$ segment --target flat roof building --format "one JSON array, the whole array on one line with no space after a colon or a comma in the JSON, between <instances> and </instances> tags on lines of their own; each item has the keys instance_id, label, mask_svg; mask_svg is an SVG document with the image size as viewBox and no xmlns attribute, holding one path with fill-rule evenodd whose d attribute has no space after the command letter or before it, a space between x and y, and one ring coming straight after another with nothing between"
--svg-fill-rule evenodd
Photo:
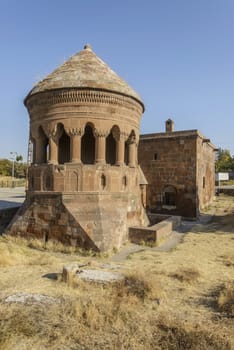
<instances>
[{"instance_id":1,"label":"flat roof building","mask_svg":"<svg viewBox=\"0 0 234 350\"><path fill-rule=\"evenodd\" d=\"M197 130L174 131L174 123L171 119L167 119L165 127L165 132L141 135L138 150L138 159L142 169L148 182L146 200L148 210L160 213L167 213L189 217L196 217L201 209L208 205L213 200L215 193L215 148L213 144Z\"/></svg>"}]
</instances>

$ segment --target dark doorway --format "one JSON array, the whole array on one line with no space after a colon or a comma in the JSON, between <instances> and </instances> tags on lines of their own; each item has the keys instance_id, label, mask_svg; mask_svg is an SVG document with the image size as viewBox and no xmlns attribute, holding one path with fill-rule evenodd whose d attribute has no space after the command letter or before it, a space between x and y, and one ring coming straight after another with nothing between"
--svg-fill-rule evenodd
<instances>
[{"instance_id":1,"label":"dark doorway","mask_svg":"<svg viewBox=\"0 0 234 350\"><path fill-rule=\"evenodd\" d=\"M176 188L172 186L166 186L164 190L164 205L171 206L176 206L176 196L177 198Z\"/></svg>"}]
</instances>

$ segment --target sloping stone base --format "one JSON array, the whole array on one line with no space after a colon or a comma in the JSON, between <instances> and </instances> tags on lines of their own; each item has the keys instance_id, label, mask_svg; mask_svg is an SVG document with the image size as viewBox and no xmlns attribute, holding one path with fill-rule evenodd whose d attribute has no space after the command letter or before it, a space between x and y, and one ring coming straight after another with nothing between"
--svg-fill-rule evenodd
<instances>
[{"instance_id":1,"label":"sloping stone base","mask_svg":"<svg viewBox=\"0 0 234 350\"><path fill-rule=\"evenodd\" d=\"M67 245L79 246L85 249L92 249L98 251L108 251L115 247L118 248L128 239L128 227L138 225L136 226L148 225L148 220L141 202L140 196L129 193L110 193L99 195L101 194L93 192L87 193L72 193L28 192L24 203L11 223L8 228L8 233L12 235L16 235L28 238L32 237L45 240L45 242L51 239L59 241Z\"/></svg>"}]
</instances>

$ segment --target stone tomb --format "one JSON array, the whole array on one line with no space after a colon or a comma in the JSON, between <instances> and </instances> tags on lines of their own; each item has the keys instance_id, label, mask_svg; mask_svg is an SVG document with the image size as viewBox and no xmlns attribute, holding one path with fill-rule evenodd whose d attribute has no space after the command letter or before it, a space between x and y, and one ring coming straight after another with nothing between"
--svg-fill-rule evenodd
<instances>
[{"instance_id":1,"label":"stone tomb","mask_svg":"<svg viewBox=\"0 0 234 350\"><path fill-rule=\"evenodd\" d=\"M82 51L75 55L33 87L25 99L25 105L28 109L30 120L30 140L33 147L32 163L28 170L28 188L25 202L15 217L9 228L9 232L14 235L39 238L45 240L56 239L65 244L69 244L99 251L106 251L115 247L118 248L128 239L128 227L147 225L148 221L145 211L145 203L146 181L138 163L137 154L140 121L144 108L144 104L136 92L104 63L87 44Z\"/></svg>"}]
</instances>

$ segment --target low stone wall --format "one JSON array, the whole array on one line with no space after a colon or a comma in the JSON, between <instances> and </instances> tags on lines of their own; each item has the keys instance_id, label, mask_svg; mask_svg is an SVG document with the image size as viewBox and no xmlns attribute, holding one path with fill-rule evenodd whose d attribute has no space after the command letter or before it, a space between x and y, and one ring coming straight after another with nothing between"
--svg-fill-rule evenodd
<instances>
[{"instance_id":1,"label":"low stone wall","mask_svg":"<svg viewBox=\"0 0 234 350\"><path fill-rule=\"evenodd\" d=\"M180 225L181 221L181 217L177 216L173 216L165 218L163 219L163 215L159 215L161 216L161 221L158 223L148 227L130 227L129 230L129 240L133 243L139 244L143 241L147 243L148 242L159 244L163 241L171 234L174 229ZM154 218L149 216L150 221L154 219L154 220L158 219L156 217L157 214L151 214L155 216ZM160 219L159 217L158 220Z\"/></svg>"},{"instance_id":2,"label":"low stone wall","mask_svg":"<svg viewBox=\"0 0 234 350\"><path fill-rule=\"evenodd\" d=\"M151 213L147 213L148 219L149 217L150 225L150 226L154 225L158 223L171 217L171 215L159 214L153 213L149 212Z\"/></svg>"},{"instance_id":3,"label":"low stone wall","mask_svg":"<svg viewBox=\"0 0 234 350\"><path fill-rule=\"evenodd\" d=\"M9 208L0 209L0 234L3 233L4 229L6 228L13 218L16 213L20 207L21 205L18 206Z\"/></svg>"},{"instance_id":4,"label":"low stone wall","mask_svg":"<svg viewBox=\"0 0 234 350\"><path fill-rule=\"evenodd\" d=\"M221 186L223 187L216 188L216 193L217 195L222 194L233 196L234 196L234 187L228 187L228 185L225 189L225 186Z\"/></svg>"}]
</instances>

